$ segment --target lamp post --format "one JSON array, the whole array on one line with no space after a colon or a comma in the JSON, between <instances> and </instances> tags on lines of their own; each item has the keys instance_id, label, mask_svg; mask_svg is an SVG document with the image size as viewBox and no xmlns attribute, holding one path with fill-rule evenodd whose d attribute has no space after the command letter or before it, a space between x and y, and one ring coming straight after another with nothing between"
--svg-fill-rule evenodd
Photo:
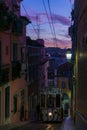
<instances>
[{"instance_id":1,"label":"lamp post","mask_svg":"<svg viewBox=\"0 0 87 130\"><path fill-rule=\"evenodd\" d=\"M66 58L70 63L72 56L71 49L69 47L66 52Z\"/></svg>"},{"instance_id":2,"label":"lamp post","mask_svg":"<svg viewBox=\"0 0 87 130\"><path fill-rule=\"evenodd\" d=\"M68 78L70 87L68 88L71 88L71 92L70 101L70 105L69 114L73 115L72 114L72 110L70 109L72 109L73 99L73 89L72 85L73 87L72 82L72 61L71 63L72 56L72 52L70 48L68 48L65 55L66 55L66 58L69 64L68 68L69 66L68 72L69 70L68 74L69 72L68 76L70 76Z\"/></svg>"}]
</instances>

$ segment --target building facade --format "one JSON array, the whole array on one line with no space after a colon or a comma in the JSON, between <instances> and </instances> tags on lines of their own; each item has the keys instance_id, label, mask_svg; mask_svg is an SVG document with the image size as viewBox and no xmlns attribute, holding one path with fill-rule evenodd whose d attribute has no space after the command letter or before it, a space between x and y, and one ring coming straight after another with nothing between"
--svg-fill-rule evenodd
<instances>
[{"instance_id":1,"label":"building facade","mask_svg":"<svg viewBox=\"0 0 87 130\"><path fill-rule=\"evenodd\" d=\"M68 62L67 62L63 64L58 67L57 71L57 75L58 79L57 78L57 83L58 89L59 87L62 91L63 97L62 103L63 107L63 110L64 116L68 116L69 113L70 115L71 103L71 96L72 84L72 80L70 79L72 79L71 75L72 77L71 72L72 74L71 68L71 64Z\"/></svg>"},{"instance_id":2,"label":"building facade","mask_svg":"<svg viewBox=\"0 0 87 130\"><path fill-rule=\"evenodd\" d=\"M51 57L50 57L49 61L49 65L47 70L48 72L48 86L53 87L57 87L57 81L56 77L57 79L56 72L57 72L55 59Z\"/></svg>"},{"instance_id":3,"label":"building facade","mask_svg":"<svg viewBox=\"0 0 87 130\"><path fill-rule=\"evenodd\" d=\"M26 64L25 57L22 57L23 52L22 50L22 46L26 44L26 26L29 22L29 20L25 17L20 15L20 6L21 0L9 0L5 1L3 0L1 1L0 2L0 125L8 124L11 123L18 122L22 120L28 119L28 104L27 99L26 101L28 95L27 92L27 83L25 79L25 74L22 73L22 66L23 62L22 61L24 60Z\"/></svg>"},{"instance_id":4,"label":"building facade","mask_svg":"<svg viewBox=\"0 0 87 130\"><path fill-rule=\"evenodd\" d=\"M87 129L87 99L86 101L87 95L86 93L87 89L86 85L87 81L86 69L87 63L87 25L86 27L87 23L87 0L82 1L80 0L75 0L74 4L73 17L74 15L73 20L72 18L74 24L73 25L74 29L72 30L72 34L74 34L70 36L72 37L73 48L75 47L74 51L75 51L74 59L75 57L74 65L74 69L75 83L73 85L73 108L75 109L73 109L75 124L76 122L76 128L77 126L78 130L84 129L85 130Z\"/></svg>"},{"instance_id":5,"label":"building facade","mask_svg":"<svg viewBox=\"0 0 87 130\"><path fill-rule=\"evenodd\" d=\"M27 63L28 61L28 68L27 73L28 71L26 78L27 76L28 88L28 92L29 100L28 98L29 106L29 113L30 119L31 119L35 120L36 116L36 107L39 102L39 94L42 88L44 88L46 86L47 78L47 67L48 57L45 56L45 52L44 41L43 39L31 40L28 36L27 39L27 53L28 57L26 58L28 58Z\"/></svg>"}]
</instances>

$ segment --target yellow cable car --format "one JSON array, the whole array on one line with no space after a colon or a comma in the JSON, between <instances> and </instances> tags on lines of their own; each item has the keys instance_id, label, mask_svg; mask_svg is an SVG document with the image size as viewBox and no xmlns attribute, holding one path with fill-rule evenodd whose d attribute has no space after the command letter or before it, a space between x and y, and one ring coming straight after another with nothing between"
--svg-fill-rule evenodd
<instances>
[{"instance_id":1,"label":"yellow cable car","mask_svg":"<svg viewBox=\"0 0 87 130\"><path fill-rule=\"evenodd\" d=\"M57 88L56 88L47 87L43 89L40 93L40 102L41 116L41 120L45 122L49 121L53 122L56 121L62 121L63 120L63 116L62 101L62 93L61 89Z\"/></svg>"}]
</instances>

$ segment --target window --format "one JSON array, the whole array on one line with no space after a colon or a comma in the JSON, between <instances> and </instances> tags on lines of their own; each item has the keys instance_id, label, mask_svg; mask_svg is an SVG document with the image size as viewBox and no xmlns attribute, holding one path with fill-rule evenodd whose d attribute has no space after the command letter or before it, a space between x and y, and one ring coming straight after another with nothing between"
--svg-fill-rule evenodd
<instances>
[{"instance_id":1,"label":"window","mask_svg":"<svg viewBox=\"0 0 87 130\"><path fill-rule=\"evenodd\" d=\"M8 55L8 46L6 46L6 55Z\"/></svg>"},{"instance_id":2,"label":"window","mask_svg":"<svg viewBox=\"0 0 87 130\"><path fill-rule=\"evenodd\" d=\"M21 100L20 113L20 120L23 120L24 116L24 97L25 93L24 95L24 90L25 89L21 90L20 97L21 95Z\"/></svg>"},{"instance_id":3,"label":"window","mask_svg":"<svg viewBox=\"0 0 87 130\"><path fill-rule=\"evenodd\" d=\"M5 119L9 117L10 111L10 87L9 86L5 88Z\"/></svg>"},{"instance_id":4,"label":"window","mask_svg":"<svg viewBox=\"0 0 87 130\"><path fill-rule=\"evenodd\" d=\"M68 100L69 98L69 96L65 93L63 93L63 100L66 99Z\"/></svg>"},{"instance_id":5,"label":"window","mask_svg":"<svg viewBox=\"0 0 87 130\"><path fill-rule=\"evenodd\" d=\"M47 94L47 107L51 108L54 107L54 103L55 99L54 99L53 95L49 94L48 96Z\"/></svg>"},{"instance_id":6,"label":"window","mask_svg":"<svg viewBox=\"0 0 87 130\"><path fill-rule=\"evenodd\" d=\"M21 92L21 105L24 105L24 88Z\"/></svg>"},{"instance_id":7,"label":"window","mask_svg":"<svg viewBox=\"0 0 87 130\"><path fill-rule=\"evenodd\" d=\"M14 115L17 111L17 95L18 94L14 95L13 99L14 107Z\"/></svg>"},{"instance_id":8,"label":"window","mask_svg":"<svg viewBox=\"0 0 87 130\"><path fill-rule=\"evenodd\" d=\"M58 93L56 96L56 107L60 107L60 95Z\"/></svg>"},{"instance_id":9,"label":"window","mask_svg":"<svg viewBox=\"0 0 87 130\"><path fill-rule=\"evenodd\" d=\"M65 89L65 82L63 80L62 83L61 87L64 89Z\"/></svg>"},{"instance_id":10,"label":"window","mask_svg":"<svg viewBox=\"0 0 87 130\"><path fill-rule=\"evenodd\" d=\"M22 47L20 51L21 53L21 61L23 64L25 60L25 56L24 58L25 54L24 56L25 52L25 48Z\"/></svg>"},{"instance_id":11,"label":"window","mask_svg":"<svg viewBox=\"0 0 87 130\"><path fill-rule=\"evenodd\" d=\"M14 21L12 29L13 33L15 33L17 35L22 35L23 31L23 25L22 21L17 19L17 20Z\"/></svg>"},{"instance_id":12,"label":"window","mask_svg":"<svg viewBox=\"0 0 87 130\"><path fill-rule=\"evenodd\" d=\"M41 94L41 107L45 107L45 95L43 94Z\"/></svg>"},{"instance_id":13,"label":"window","mask_svg":"<svg viewBox=\"0 0 87 130\"><path fill-rule=\"evenodd\" d=\"M18 48L17 44L15 43L13 43L13 61L17 61Z\"/></svg>"},{"instance_id":14,"label":"window","mask_svg":"<svg viewBox=\"0 0 87 130\"><path fill-rule=\"evenodd\" d=\"M54 71L48 70L48 79L54 79Z\"/></svg>"}]
</instances>

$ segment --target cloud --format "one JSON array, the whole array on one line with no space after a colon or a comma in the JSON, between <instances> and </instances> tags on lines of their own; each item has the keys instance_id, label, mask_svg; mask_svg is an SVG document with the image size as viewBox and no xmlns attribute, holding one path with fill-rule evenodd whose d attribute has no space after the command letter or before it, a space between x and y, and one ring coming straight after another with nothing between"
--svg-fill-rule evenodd
<instances>
[{"instance_id":1,"label":"cloud","mask_svg":"<svg viewBox=\"0 0 87 130\"><path fill-rule=\"evenodd\" d=\"M58 22L62 24L62 25L66 25L69 26L71 22L70 23L70 19L64 16L59 15L55 14L53 14L52 17L54 22Z\"/></svg>"},{"instance_id":2,"label":"cloud","mask_svg":"<svg viewBox=\"0 0 87 130\"><path fill-rule=\"evenodd\" d=\"M56 45L61 48L64 48L71 47L71 43L70 36L68 34L68 26L70 26L70 22L71 23L69 18L66 17L58 14L52 14L52 17L55 29L56 30L57 43L57 45L55 41L56 41L53 37L52 39L52 34L51 34L49 29L48 29L49 27L46 23L46 25L44 24L43 23L45 23L47 20L47 14L44 12L38 12L35 14L31 14L33 15L28 16L32 23L33 23L35 30L31 28L33 26L29 25L29 28L28 28L30 36L32 37L36 36L34 37L37 38L37 34L38 34L37 30L37 26L36 26L37 24L37 20L36 16L38 15L39 16L38 19L39 24L42 25L42 24L44 25L42 26L40 26L40 34L41 38L45 39L45 45L46 47L51 46L55 46L56 48ZM51 22L51 18L49 14L49 19ZM43 27L45 28L43 29L42 27ZM36 25L34 25L35 23ZM36 30L36 34L35 32ZM49 22L48 23L49 25Z\"/></svg>"},{"instance_id":3,"label":"cloud","mask_svg":"<svg viewBox=\"0 0 87 130\"><path fill-rule=\"evenodd\" d=\"M33 22L37 22L37 20L39 24L43 23L43 22L46 18L47 17L45 12L36 12L32 14L33 13L29 13L33 15L29 15L23 12L22 14L28 18Z\"/></svg>"},{"instance_id":4,"label":"cloud","mask_svg":"<svg viewBox=\"0 0 87 130\"><path fill-rule=\"evenodd\" d=\"M41 18L36 15L32 15L34 16L29 16L30 20L36 22L37 24L37 22L41 23L42 22Z\"/></svg>"},{"instance_id":5,"label":"cloud","mask_svg":"<svg viewBox=\"0 0 87 130\"><path fill-rule=\"evenodd\" d=\"M60 39L57 43L52 41L46 41L45 39L45 47L58 47L63 49L66 48L71 48L71 46L72 46L70 41L60 41Z\"/></svg>"},{"instance_id":6,"label":"cloud","mask_svg":"<svg viewBox=\"0 0 87 130\"><path fill-rule=\"evenodd\" d=\"M72 5L74 2L74 0L69 0L69 1Z\"/></svg>"},{"instance_id":7,"label":"cloud","mask_svg":"<svg viewBox=\"0 0 87 130\"><path fill-rule=\"evenodd\" d=\"M49 21L52 22L51 19L51 18L50 14L47 19L47 15L45 12L36 12L35 14L31 15L30 16L25 14L32 22L37 22L37 19L40 24L44 22L45 20L46 22L46 18L47 20L49 17ZM57 14L52 14L52 18L54 23L57 24L55 23L59 23L65 26L69 26L71 22L70 19L64 16Z\"/></svg>"},{"instance_id":8,"label":"cloud","mask_svg":"<svg viewBox=\"0 0 87 130\"><path fill-rule=\"evenodd\" d=\"M69 39L56 39L56 42L54 38L52 38L49 40L45 39L45 46L47 47L51 46L55 46L56 48L56 46L62 48L71 48L71 40Z\"/></svg>"},{"instance_id":9,"label":"cloud","mask_svg":"<svg viewBox=\"0 0 87 130\"><path fill-rule=\"evenodd\" d=\"M35 30L38 34L38 29L33 30L35 29L30 29L28 30L32 33L34 33ZM44 29L39 29L40 32L46 32L46 30Z\"/></svg>"},{"instance_id":10,"label":"cloud","mask_svg":"<svg viewBox=\"0 0 87 130\"><path fill-rule=\"evenodd\" d=\"M66 32L64 33L60 33L62 32L58 33L58 36L62 38L62 37L66 39L70 39L71 38Z\"/></svg>"}]
</instances>

